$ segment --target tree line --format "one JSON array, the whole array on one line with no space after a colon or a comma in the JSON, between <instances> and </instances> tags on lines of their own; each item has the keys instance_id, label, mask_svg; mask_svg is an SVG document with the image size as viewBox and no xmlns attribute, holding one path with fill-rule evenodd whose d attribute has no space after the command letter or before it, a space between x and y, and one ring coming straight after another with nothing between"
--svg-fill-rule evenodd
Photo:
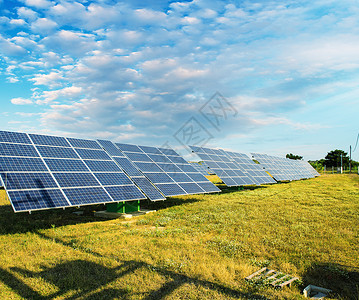
<instances>
[{"instance_id":1,"label":"tree line","mask_svg":"<svg viewBox=\"0 0 359 300\"><path fill-rule=\"evenodd\" d=\"M336 168L340 168L342 163L343 168L348 169L349 169L349 163L350 157L349 159L348 153L342 150L337 149L329 152L328 153L325 157L325 158L313 161L309 161L309 162L316 170L320 171L324 169L325 166L327 170L332 168L332 167ZM291 153L286 155L287 158L296 159L300 160L304 157L298 155L294 155ZM351 163L351 168L353 169L357 169L359 162L352 160Z\"/></svg>"}]
</instances>

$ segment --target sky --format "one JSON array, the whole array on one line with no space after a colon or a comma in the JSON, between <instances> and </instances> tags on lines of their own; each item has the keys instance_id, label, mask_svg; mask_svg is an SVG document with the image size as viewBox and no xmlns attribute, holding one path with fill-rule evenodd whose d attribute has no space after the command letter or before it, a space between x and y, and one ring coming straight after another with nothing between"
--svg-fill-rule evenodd
<instances>
[{"instance_id":1,"label":"sky","mask_svg":"<svg viewBox=\"0 0 359 300\"><path fill-rule=\"evenodd\" d=\"M254 152L282 156L288 153L299 154L310 160L323 158L330 150L339 149L348 151L351 144L354 148L359 129L359 7L356 1L347 0L281 1L224 1L198 0L178 2L170 1L98 1L0 0L0 130L5 130L95 139L107 139L118 142L155 146L171 146L190 159L184 145L199 145L247 153ZM353 153L353 159L359 160L359 149Z\"/></svg>"}]
</instances>

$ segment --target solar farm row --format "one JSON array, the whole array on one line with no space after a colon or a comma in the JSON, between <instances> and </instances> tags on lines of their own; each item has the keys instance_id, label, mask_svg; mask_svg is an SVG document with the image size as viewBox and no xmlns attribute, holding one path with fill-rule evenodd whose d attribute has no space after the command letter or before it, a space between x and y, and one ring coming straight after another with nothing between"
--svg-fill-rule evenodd
<instances>
[{"instance_id":1,"label":"solar farm row","mask_svg":"<svg viewBox=\"0 0 359 300\"><path fill-rule=\"evenodd\" d=\"M219 192L220 190L172 149L167 149L114 143L102 140L98 141L14 132L0 131L0 177L15 212L26 211L104 203L149 199L153 201L162 200L170 196L204 193Z\"/></svg>"},{"instance_id":2,"label":"solar farm row","mask_svg":"<svg viewBox=\"0 0 359 300\"><path fill-rule=\"evenodd\" d=\"M214 149L194 146L190 146L193 152L197 154L204 163L228 186L238 186L267 184L274 183L281 181L300 180L298 179L312 178L320 174L307 162L271 156L264 154L252 154L259 164L256 163L246 155L242 153L232 152L219 149Z\"/></svg>"}]
</instances>

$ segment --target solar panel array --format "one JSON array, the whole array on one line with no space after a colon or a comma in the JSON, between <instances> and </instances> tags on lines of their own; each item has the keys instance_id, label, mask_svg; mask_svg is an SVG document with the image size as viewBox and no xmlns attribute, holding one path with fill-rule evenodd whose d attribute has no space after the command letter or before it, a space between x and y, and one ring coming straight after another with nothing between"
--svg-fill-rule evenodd
<instances>
[{"instance_id":1,"label":"solar panel array","mask_svg":"<svg viewBox=\"0 0 359 300\"><path fill-rule=\"evenodd\" d=\"M201 147L191 146L190 147L204 162L227 186L239 186L272 183L276 183L261 167L256 164L244 154L226 151L219 149L213 149Z\"/></svg>"},{"instance_id":2,"label":"solar panel array","mask_svg":"<svg viewBox=\"0 0 359 300\"><path fill-rule=\"evenodd\" d=\"M192 166L199 172L203 175L206 176L208 176L211 171L205 164L200 164L196 162L192 162L191 164L190 162L191 166Z\"/></svg>"},{"instance_id":3,"label":"solar panel array","mask_svg":"<svg viewBox=\"0 0 359 300\"><path fill-rule=\"evenodd\" d=\"M298 180L308 178L312 178L320 174L314 170L310 164L304 161L296 160L291 159L272 156L265 154L252 153L253 157L263 166L264 166L266 171L267 171L278 181L285 181Z\"/></svg>"},{"instance_id":4,"label":"solar panel array","mask_svg":"<svg viewBox=\"0 0 359 300\"><path fill-rule=\"evenodd\" d=\"M152 147L131 145L128 144L114 143L134 164L156 187L165 197L192 194L197 194L204 193L219 192L220 190L197 171L186 161L173 150L169 149Z\"/></svg>"},{"instance_id":5,"label":"solar panel array","mask_svg":"<svg viewBox=\"0 0 359 300\"><path fill-rule=\"evenodd\" d=\"M95 141L72 139L50 136L0 131L0 175L14 210L15 211L25 211L103 203L145 199L144 195L111 159L101 147Z\"/></svg>"},{"instance_id":6,"label":"solar panel array","mask_svg":"<svg viewBox=\"0 0 359 300\"><path fill-rule=\"evenodd\" d=\"M165 200L166 199L154 186L135 165L114 145L111 141L99 140L99 144L111 155L113 159L124 171L147 196L151 201Z\"/></svg>"},{"instance_id":7,"label":"solar panel array","mask_svg":"<svg viewBox=\"0 0 359 300\"><path fill-rule=\"evenodd\" d=\"M146 199L146 195L151 201L164 200L170 196L202 193L219 192L218 188L209 181L173 150L160 148L120 144L115 144L109 141L99 140L99 141L12 132L0 131L0 182L5 188L15 212L26 211L104 203L128 201Z\"/></svg>"}]
</instances>

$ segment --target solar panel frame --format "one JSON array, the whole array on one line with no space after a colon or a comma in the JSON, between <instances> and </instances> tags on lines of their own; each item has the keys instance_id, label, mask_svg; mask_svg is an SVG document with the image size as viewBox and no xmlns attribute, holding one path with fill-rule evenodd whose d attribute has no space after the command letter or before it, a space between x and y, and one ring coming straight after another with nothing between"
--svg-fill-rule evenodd
<instances>
[{"instance_id":1,"label":"solar panel frame","mask_svg":"<svg viewBox=\"0 0 359 300\"><path fill-rule=\"evenodd\" d=\"M0 132L1 137L0 148L6 150L0 158L1 181L9 175L13 178L22 176L21 190L19 186L19 179L17 179L18 185L8 183L8 187L4 184L9 199L15 212L38 210L53 208L63 208L71 206L86 205L111 202L115 201L106 190L107 186L102 184L94 175L98 171L103 171L103 167L90 169L91 165L97 162L101 164L112 163L115 167L109 171L121 173L126 176L121 169L112 160L96 141L50 136L20 133ZM125 199L119 199L120 193L117 193L116 202L145 199L145 196L128 177L128 180L112 186L124 191ZM22 153L9 152L14 146L5 144L13 138L16 143L9 143L15 145ZM125 191L134 191L133 200ZM51 195L55 196L54 200L55 206L51 201ZM23 157L9 156L4 155L23 155ZM90 197L101 195L96 200ZM19 197L24 197L22 203ZM47 183L51 181L51 186ZM33 203L28 201L38 201Z\"/></svg>"},{"instance_id":2,"label":"solar panel frame","mask_svg":"<svg viewBox=\"0 0 359 300\"><path fill-rule=\"evenodd\" d=\"M129 145L117 143L113 143L110 141L102 140L98 140L98 142L101 146L112 158L117 164L131 179L143 192L151 201L162 201L167 198L152 184L128 157L120 150L120 146L124 149L131 149L137 151L141 151L137 146L133 147L126 147Z\"/></svg>"}]
</instances>

